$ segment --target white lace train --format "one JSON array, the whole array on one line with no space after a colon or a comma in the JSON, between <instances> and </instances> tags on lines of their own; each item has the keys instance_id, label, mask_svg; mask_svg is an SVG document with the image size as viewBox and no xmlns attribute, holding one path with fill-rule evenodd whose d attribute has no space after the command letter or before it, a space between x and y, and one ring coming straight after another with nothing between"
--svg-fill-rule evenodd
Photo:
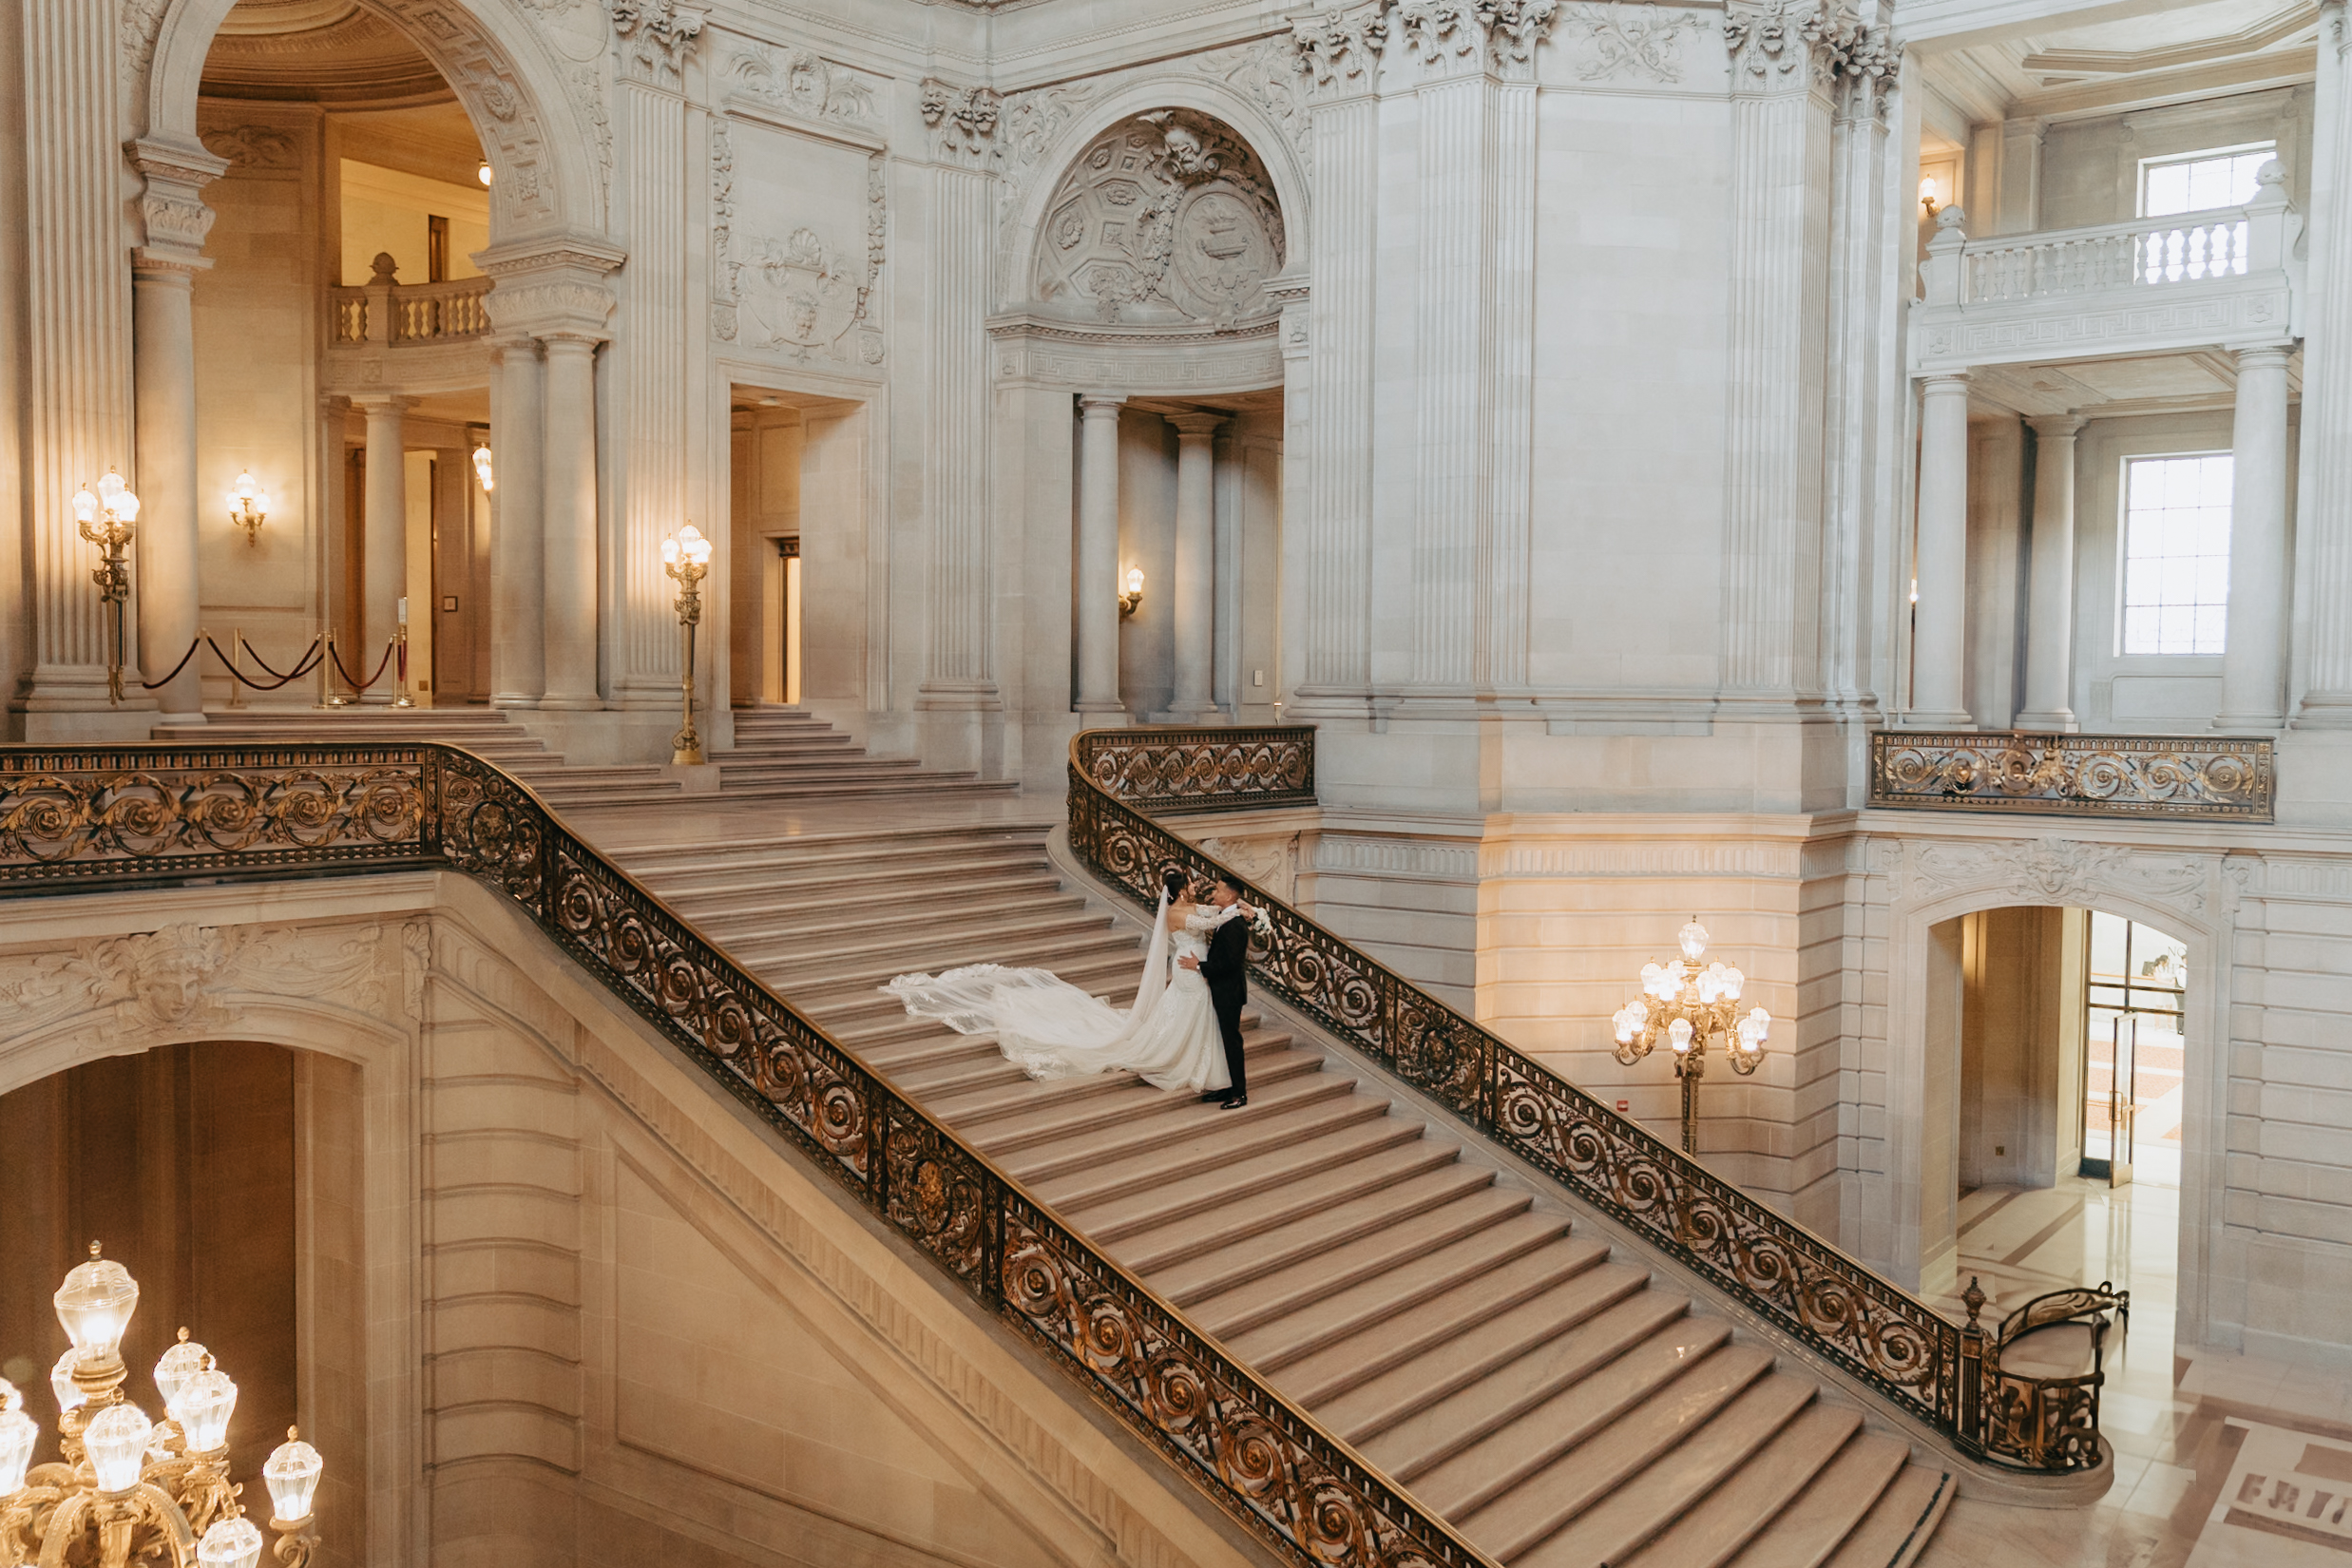
<instances>
[{"instance_id":1,"label":"white lace train","mask_svg":"<svg viewBox=\"0 0 2352 1568\"><path fill-rule=\"evenodd\" d=\"M1156 1087L1207 1093L1231 1086L1208 984L1196 972L1176 966L1171 956L1205 956L1207 941L1193 926L1213 927L1214 917L1197 914L1171 940L1165 897L1161 899L1135 1000L1125 1013L1044 969L973 965L940 973L900 975L881 988L903 1002L909 1015L938 1020L960 1033L994 1035L1004 1057L1033 1079L1051 1080L1116 1070L1131 1070Z\"/></svg>"}]
</instances>

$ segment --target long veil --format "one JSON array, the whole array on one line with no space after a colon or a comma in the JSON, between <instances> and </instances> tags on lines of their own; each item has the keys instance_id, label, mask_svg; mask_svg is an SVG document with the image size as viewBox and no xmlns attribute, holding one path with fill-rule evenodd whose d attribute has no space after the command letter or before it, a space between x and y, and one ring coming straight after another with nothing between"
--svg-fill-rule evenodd
<instances>
[{"instance_id":1,"label":"long veil","mask_svg":"<svg viewBox=\"0 0 2352 1568\"><path fill-rule=\"evenodd\" d=\"M933 975L914 974L896 977L881 989L898 998L911 1015L937 1020L962 1034L994 1034L1004 1056L1034 1079L1088 1075L1119 1065L1122 1047L1145 1024L1166 992L1169 979L1169 898L1162 891L1134 1000L1124 1015L1105 1002L1042 969L973 965Z\"/></svg>"}]
</instances>

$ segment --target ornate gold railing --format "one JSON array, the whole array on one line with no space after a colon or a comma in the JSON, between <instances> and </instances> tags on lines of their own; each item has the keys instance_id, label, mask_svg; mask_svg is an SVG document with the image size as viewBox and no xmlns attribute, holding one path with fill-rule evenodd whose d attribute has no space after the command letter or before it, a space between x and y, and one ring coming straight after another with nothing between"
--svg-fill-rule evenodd
<instances>
[{"instance_id":1,"label":"ornate gold railing","mask_svg":"<svg viewBox=\"0 0 2352 1568\"><path fill-rule=\"evenodd\" d=\"M1314 803L1314 730L1307 726L1272 728L1157 727L1090 733L1086 765L1092 784L1134 808L1167 814L1197 810L1222 810Z\"/></svg>"},{"instance_id":2,"label":"ornate gold railing","mask_svg":"<svg viewBox=\"0 0 2352 1568\"><path fill-rule=\"evenodd\" d=\"M2172 819L2274 820L2274 742L2262 737L2150 736L1880 731L1873 735L1869 804L1874 807Z\"/></svg>"},{"instance_id":3,"label":"ornate gold railing","mask_svg":"<svg viewBox=\"0 0 2352 1568\"><path fill-rule=\"evenodd\" d=\"M2014 1467L2066 1471L2098 1463L2096 1376L2087 1384L2003 1376L1974 1319L1965 1329L1677 1151L1278 899L1252 887L1247 898L1269 911L1273 932L1250 947L1252 979L1422 1091L1465 1124L1556 1177L1570 1192L1608 1213L1969 1452ZM1085 731L1071 741L1068 834L1073 852L1144 908L1157 900L1163 867L1175 862L1199 874L1235 874L1119 797L1119 757L1193 745L1189 735L1213 736L1218 756L1290 746L1295 729ZM2089 1431L2089 1441L2024 1447L1991 1420L1993 1392L2035 1383L2040 1416L2056 1427ZM1175 755L1155 762L1153 777L1193 777L1214 793L1221 769L1209 757L1193 767ZM1186 802L1192 809L1233 809L1253 798L1249 790Z\"/></svg>"},{"instance_id":4,"label":"ornate gold railing","mask_svg":"<svg viewBox=\"0 0 2352 1568\"><path fill-rule=\"evenodd\" d=\"M0 887L15 894L445 867L468 871L513 903L564 950L1013 1329L1071 1375L1133 1433L1157 1449L1278 1556L1303 1568L1490 1568L1494 1565L1121 1269L563 825L523 784L451 746L401 746L0 748Z\"/></svg>"}]
</instances>

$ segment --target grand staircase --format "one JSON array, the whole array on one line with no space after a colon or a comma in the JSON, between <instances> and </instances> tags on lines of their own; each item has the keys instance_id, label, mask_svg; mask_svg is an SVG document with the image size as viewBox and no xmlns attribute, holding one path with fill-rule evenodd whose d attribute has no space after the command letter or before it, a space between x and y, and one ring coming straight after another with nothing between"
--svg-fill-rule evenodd
<instances>
[{"instance_id":1,"label":"grand staircase","mask_svg":"<svg viewBox=\"0 0 2352 1568\"><path fill-rule=\"evenodd\" d=\"M727 951L925 1105L1496 1560L1520 1568L1903 1568L1924 1546L1952 1493L1945 1468L1865 1421L1851 1399L1776 1365L1775 1354L1578 1227L1565 1203L1468 1158L1457 1134L1386 1093L1348 1057L1253 1011L1248 1021L1251 1105L1232 1114L1118 1075L1039 1085L1008 1067L991 1043L912 1020L876 987L896 973L984 961L1042 966L1123 1004L1140 957L1140 927L1062 882L1047 854L1048 821L1007 819L958 826L942 811L914 823L630 848L621 821L604 849Z\"/></svg>"},{"instance_id":2,"label":"grand staircase","mask_svg":"<svg viewBox=\"0 0 2352 1568\"><path fill-rule=\"evenodd\" d=\"M151 738L184 744L275 744L319 741L363 744L436 740L468 749L525 781L552 807L571 811L643 805L684 797L681 780L660 765L575 766L500 710L482 707L395 710L384 705L337 710L227 710L208 715L204 725L157 726ZM925 770L913 758L871 757L849 736L804 709L763 706L734 714L736 747L713 754L718 799L784 802L857 798L896 800L1013 794L1013 784L980 781L973 774Z\"/></svg>"}]
</instances>

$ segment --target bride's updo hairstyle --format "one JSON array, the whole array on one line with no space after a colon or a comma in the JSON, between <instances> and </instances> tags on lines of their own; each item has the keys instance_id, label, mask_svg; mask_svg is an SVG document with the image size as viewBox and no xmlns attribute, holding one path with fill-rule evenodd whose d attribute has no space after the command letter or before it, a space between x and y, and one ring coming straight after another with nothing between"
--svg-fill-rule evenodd
<instances>
[{"instance_id":1,"label":"bride's updo hairstyle","mask_svg":"<svg viewBox=\"0 0 2352 1568\"><path fill-rule=\"evenodd\" d=\"M1163 876L1163 890L1166 900L1171 904L1182 902L1190 887L1190 877L1180 867L1171 865L1165 870Z\"/></svg>"}]
</instances>

